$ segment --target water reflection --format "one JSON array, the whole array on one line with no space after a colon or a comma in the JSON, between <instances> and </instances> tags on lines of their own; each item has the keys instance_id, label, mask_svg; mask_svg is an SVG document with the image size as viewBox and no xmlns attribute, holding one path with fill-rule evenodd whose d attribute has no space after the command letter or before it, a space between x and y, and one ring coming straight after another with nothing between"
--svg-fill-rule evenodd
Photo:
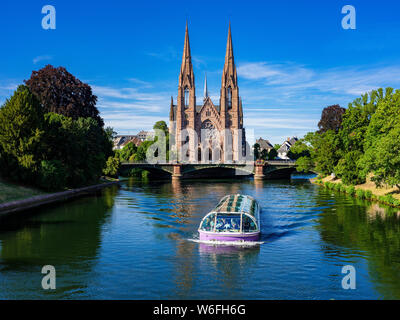
<instances>
[{"instance_id":1,"label":"water reflection","mask_svg":"<svg viewBox=\"0 0 400 320\"><path fill-rule=\"evenodd\" d=\"M0 279L7 284L8 292L0 291L0 298L10 297L14 298L35 297L35 293L40 294L41 268L45 265L53 265L59 273L64 276L58 280L57 290L51 295L61 297L65 294L86 290L90 279L92 270L98 256L101 240L101 232L104 225L109 223L110 211L114 204L114 198L117 192L117 188L107 188L102 195L79 199L71 202L44 209L38 209L33 211L22 220L10 219L2 221L0 235L1 248L0 253ZM24 291L15 291L11 288L20 289L21 276L24 280ZM66 285L62 285L64 277L74 279ZM47 214L50 210L53 214Z\"/></svg>"},{"instance_id":2,"label":"water reflection","mask_svg":"<svg viewBox=\"0 0 400 320\"><path fill-rule=\"evenodd\" d=\"M303 180L279 181L228 180L202 181L139 181L131 179L125 181L121 189L109 189L101 196L81 199L58 206L48 208L26 219L0 225L0 298L31 298L194 299L270 299L319 299L400 298L400 222L398 211L320 188ZM244 193L255 197L261 205L261 240L264 244L253 247L217 246L188 241L197 237L197 228L203 216L211 210L224 195L234 193ZM42 277L40 270L44 264L54 264L57 270L57 291L51 293L38 290ZM357 290L351 291L341 289L341 265L354 264L357 271Z\"/></svg>"},{"instance_id":3,"label":"water reflection","mask_svg":"<svg viewBox=\"0 0 400 320\"><path fill-rule=\"evenodd\" d=\"M336 195L335 211L327 210L320 216L318 229L326 245L321 247L324 252L329 256L336 259L339 256L346 257L348 262L357 262L360 256L367 258L369 274L375 289L379 294L381 298L390 299L400 299L400 221L398 213L398 209L391 208L349 197ZM321 189L320 193L321 197L326 197L326 191Z\"/></svg>"}]
</instances>

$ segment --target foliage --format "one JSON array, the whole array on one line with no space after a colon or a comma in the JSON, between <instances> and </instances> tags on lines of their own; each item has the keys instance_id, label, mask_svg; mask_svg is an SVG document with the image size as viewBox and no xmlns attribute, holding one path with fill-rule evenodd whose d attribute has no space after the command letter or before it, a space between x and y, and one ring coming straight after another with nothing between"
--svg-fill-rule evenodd
<instances>
[{"instance_id":1,"label":"foliage","mask_svg":"<svg viewBox=\"0 0 400 320\"><path fill-rule=\"evenodd\" d=\"M25 83L33 94L38 98L42 105L45 113L50 112L58 113L76 120L81 117L85 118L88 117L95 119L100 126L104 125L103 119L100 117L98 109L96 107L97 97L93 95L91 87L87 84L83 83L69 72L63 67L56 68L50 65L48 65L38 71L33 71L31 77Z\"/></svg>"},{"instance_id":2,"label":"foliage","mask_svg":"<svg viewBox=\"0 0 400 320\"><path fill-rule=\"evenodd\" d=\"M363 183L365 180L365 175L363 172L362 168L359 167L359 161L363 155L360 151L351 151L344 154L344 157L340 159L334 169L336 175L341 178L344 183L354 185Z\"/></svg>"},{"instance_id":3,"label":"foliage","mask_svg":"<svg viewBox=\"0 0 400 320\"><path fill-rule=\"evenodd\" d=\"M296 164L297 165L296 170L299 172L303 172L307 173L313 170L314 166L314 164L311 158L309 157L304 156L297 159Z\"/></svg>"},{"instance_id":4,"label":"foliage","mask_svg":"<svg viewBox=\"0 0 400 320\"><path fill-rule=\"evenodd\" d=\"M101 175L102 171L106 164L106 159L113 155L112 148L112 143L104 129L98 125L97 121L92 118L79 118L76 120L59 114L49 113L44 116L45 124L46 137L43 144L43 154L44 160L60 160L66 169L67 175L66 183L68 187L76 187L89 184L96 182Z\"/></svg>"},{"instance_id":5,"label":"foliage","mask_svg":"<svg viewBox=\"0 0 400 320\"><path fill-rule=\"evenodd\" d=\"M268 156L268 160L274 160L278 155L277 149L273 148L269 151Z\"/></svg>"},{"instance_id":6,"label":"foliage","mask_svg":"<svg viewBox=\"0 0 400 320\"><path fill-rule=\"evenodd\" d=\"M340 158L337 152L338 148L339 142L337 135L331 129L321 134L316 132L314 133L308 133L305 137L305 141L313 147L309 149L312 161L315 165L316 171L325 175L331 174L332 173Z\"/></svg>"},{"instance_id":7,"label":"foliage","mask_svg":"<svg viewBox=\"0 0 400 320\"><path fill-rule=\"evenodd\" d=\"M291 159L296 160L302 157L306 157L310 158L311 157L310 146L306 143L305 139L301 139L297 141L296 142L290 149L288 153L288 157Z\"/></svg>"},{"instance_id":8,"label":"foliage","mask_svg":"<svg viewBox=\"0 0 400 320\"><path fill-rule=\"evenodd\" d=\"M267 149L264 149L261 151L260 158L264 160L268 160L268 155L269 153Z\"/></svg>"},{"instance_id":9,"label":"foliage","mask_svg":"<svg viewBox=\"0 0 400 320\"><path fill-rule=\"evenodd\" d=\"M67 174L64 166L61 161L57 160L51 160L49 161L45 160L41 161L40 174L39 184L43 189L48 190L59 190L64 188L66 184L66 180Z\"/></svg>"},{"instance_id":10,"label":"foliage","mask_svg":"<svg viewBox=\"0 0 400 320\"><path fill-rule=\"evenodd\" d=\"M341 107L340 106L336 104L337 105L332 105L327 107L323 109L322 113L321 118L318 124L320 134L321 133L323 133L329 130L333 130L336 134L338 132L341 126L342 121L342 117L346 109Z\"/></svg>"},{"instance_id":11,"label":"foliage","mask_svg":"<svg viewBox=\"0 0 400 320\"><path fill-rule=\"evenodd\" d=\"M388 88L384 99L379 102L376 111L371 118L370 124L366 133L365 154L362 160L362 164L365 168L365 172L373 172L372 180L380 187L383 183L400 188L400 147L399 143L400 135L400 90L393 91Z\"/></svg>"},{"instance_id":12,"label":"foliage","mask_svg":"<svg viewBox=\"0 0 400 320\"><path fill-rule=\"evenodd\" d=\"M43 113L39 101L31 94L26 86L21 85L5 103L0 110L0 126L1 174L14 180L20 180L28 183L35 182L40 165L40 154L39 150L43 137Z\"/></svg>"},{"instance_id":13,"label":"foliage","mask_svg":"<svg viewBox=\"0 0 400 320\"><path fill-rule=\"evenodd\" d=\"M118 151L118 153L120 161L124 162L125 161L129 161L133 155L134 156L136 153L138 148L136 146L133 142L129 142L129 143L125 145L122 149Z\"/></svg>"},{"instance_id":14,"label":"foliage","mask_svg":"<svg viewBox=\"0 0 400 320\"><path fill-rule=\"evenodd\" d=\"M257 143L256 142L253 146L253 152L255 161L256 160L260 159L260 145Z\"/></svg>"},{"instance_id":15,"label":"foliage","mask_svg":"<svg viewBox=\"0 0 400 320\"><path fill-rule=\"evenodd\" d=\"M111 156L107 159L106 166L103 170L103 172L106 176L113 177L117 177L118 175L119 170L121 161L120 162L120 158L116 156Z\"/></svg>"}]
</instances>

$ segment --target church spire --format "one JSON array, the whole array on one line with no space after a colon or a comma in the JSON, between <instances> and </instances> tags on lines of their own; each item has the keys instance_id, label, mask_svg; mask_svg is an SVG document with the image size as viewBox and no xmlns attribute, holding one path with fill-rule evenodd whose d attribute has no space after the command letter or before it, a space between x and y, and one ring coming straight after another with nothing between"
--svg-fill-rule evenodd
<instances>
[{"instance_id":1,"label":"church spire","mask_svg":"<svg viewBox=\"0 0 400 320\"><path fill-rule=\"evenodd\" d=\"M234 58L232 41L231 28L231 24L229 23L228 35L226 51L224 69L223 68L222 86L225 87L231 86L232 87L236 87L237 85L237 78L236 67L234 62Z\"/></svg>"},{"instance_id":2,"label":"church spire","mask_svg":"<svg viewBox=\"0 0 400 320\"><path fill-rule=\"evenodd\" d=\"M191 88L194 84L193 68L191 58L191 53L189 40L188 25L186 21L186 23L185 40L182 61L181 70L179 80L179 85L183 87L187 87Z\"/></svg>"},{"instance_id":3,"label":"church spire","mask_svg":"<svg viewBox=\"0 0 400 320\"><path fill-rule=\"evenodd\" d=\"M205 73L205 77L204 90L204 99L205 101L208 97L208 93L207 80L207 76Z\"/></svg>"}]
</instances>

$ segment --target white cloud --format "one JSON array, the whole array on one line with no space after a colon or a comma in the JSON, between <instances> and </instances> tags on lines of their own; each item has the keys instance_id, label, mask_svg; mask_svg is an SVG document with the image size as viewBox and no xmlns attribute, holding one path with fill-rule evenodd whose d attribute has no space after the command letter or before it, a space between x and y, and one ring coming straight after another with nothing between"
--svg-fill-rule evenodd
<instances>
[{"instance_id":1,"label":"white cloud","mask_svg":"<svg viewBox=\"0 0 400 320\"><path fill-rule=\"evenodd\" d=\"M40 55L42 56L38 56L34 58L33 59L33 64L37 64L38 62L47 60L51 60L53 57L49 55Z\"/></svg>"}]
</instances>

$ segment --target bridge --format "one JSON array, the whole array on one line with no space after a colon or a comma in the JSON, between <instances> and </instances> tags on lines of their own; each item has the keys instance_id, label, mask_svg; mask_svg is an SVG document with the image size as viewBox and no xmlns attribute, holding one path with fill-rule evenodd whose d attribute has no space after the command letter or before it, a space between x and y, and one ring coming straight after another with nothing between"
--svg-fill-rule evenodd
<instances>
[{"instance_id":1,"label":"bridge","mask_svg":"<svg viewBox=\"0 0 400 320\"><path fill-rule=\"evenodd\" d=\"M262 161L219 163L183 163L171 162L159 163L137 162L125 162L121 163L121 175L129 175L129 171L135 168L143 169L162 177L172 177L172 179L178 179L202 177L216 177L216 178L232 176L254 176L254 179L262 179L285 178L290 176L296 169L296 162L291 160L275 160L271 161Z\"/></svg>"}]
</instances>

